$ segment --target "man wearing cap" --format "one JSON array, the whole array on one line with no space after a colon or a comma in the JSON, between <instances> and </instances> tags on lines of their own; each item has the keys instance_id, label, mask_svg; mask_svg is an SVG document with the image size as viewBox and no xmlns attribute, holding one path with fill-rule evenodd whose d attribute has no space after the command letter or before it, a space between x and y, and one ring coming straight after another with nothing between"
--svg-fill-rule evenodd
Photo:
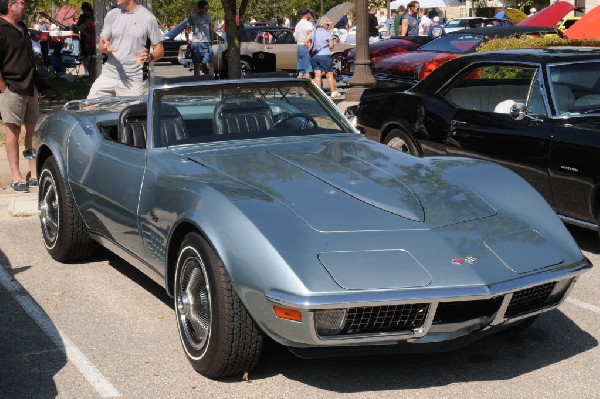
<instances>
[{"instance_id":1,"label":"man wearing cap","mask_svg":"<svg viewBox=\"0 0 600 399\"><path fill-rule=\"evenodd\" d=\"M315 75L314 83L321 88L322 75L324 72L329 85L332 99L342 95L336 90L333 72L333 66L331 54L331 50L334 46L334 42L332 37L328 30L333 23L328 17L324 16L319 20L317 30L310 34L307 40L311 55L311 65Z\"/></svg>"},{"instance_id":2,"label":"man wearing cap","mask_svg":"<svg viewBox=\"0 0 600 399\"><path fill-rule=\"evenodd\" d=\"M434 16L433 20L432 18L432 23L430 27L427 35L433 38L436 38L444 34L445 34L445 32L443 28L440 24L440 17L438 16Z\"/></svg>"},{"instance_id":3,"label":"man wearing cap","mask_svg":"<svg viewBox=\"0 0 600 399\"><path fill-rule=\"evenodd\" d=\"M304 78L302 77L310 78L310 74L312 70L311 62L309 52L307 46L307 39L314 29L313 25L310 21L311 13L309 9L305 8L300 11L300 16L301 18L295 27L294 35L297 45L297 62L298 78Z\"/></svg>"}]
</instances>

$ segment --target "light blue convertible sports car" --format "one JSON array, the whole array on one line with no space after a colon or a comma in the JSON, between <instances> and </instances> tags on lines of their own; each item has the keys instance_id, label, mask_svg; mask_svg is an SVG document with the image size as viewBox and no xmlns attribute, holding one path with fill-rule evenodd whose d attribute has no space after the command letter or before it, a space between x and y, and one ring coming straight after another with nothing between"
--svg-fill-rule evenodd
<instances>
[{"instance_id":1,"label":"light blue convertible sports car","mask_svg":"<svg viewBox=\"0 0 600 399\"><path fill-rule=\"evenodd\" d=\"M271 338L303 357L332 356L370 352L385 353L453 348L497 330L527 326L539 314L559 306L579 276L591 266L552 209L522 178L495 163L463 158L416 158L369 140L357 133L333 103L307 79L269 78L232 81L180 81L152 85L148 97L72 101L43 122L37 160L40 178L39 211L44 242L52 258L61 261L81 260L90 255L98 243L126 259L164 287L173 298L181 341L187 357L197 371L211 379L245 372L257 365L265 339Z\"/></svg>"}]
</instances>

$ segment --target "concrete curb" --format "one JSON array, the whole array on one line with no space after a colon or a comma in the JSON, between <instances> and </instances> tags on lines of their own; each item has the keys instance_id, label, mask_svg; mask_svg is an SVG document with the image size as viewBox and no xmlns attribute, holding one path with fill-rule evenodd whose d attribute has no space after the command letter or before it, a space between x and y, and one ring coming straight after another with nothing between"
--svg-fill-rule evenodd
<instances>
[{"instance_id":1,"label":"concrete curb","mask_svg":"<svg viewBox=\"0 0 600 399\"><path fill-rule=\"evenodd\" d=\"M17 217L24 217L33 216L37 214L38 203L37 198L28 198L26 199L11 199L8 205L8 211L10 216Z\"/></svg>"}]
</instances>

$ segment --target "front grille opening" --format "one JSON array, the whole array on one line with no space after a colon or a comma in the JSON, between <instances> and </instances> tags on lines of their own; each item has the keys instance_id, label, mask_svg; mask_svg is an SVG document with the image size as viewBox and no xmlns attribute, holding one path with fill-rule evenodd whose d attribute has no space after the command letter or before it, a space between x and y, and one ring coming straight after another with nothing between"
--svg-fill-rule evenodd
<instances>
[{"instance_id":1,"label":"front grille opening","mask_svg":"<svg viewBox=\"0 0 600 399\"><path fill-rule=\"evenodd\" d=\"M424 325L430 305L426 303L365 307L350 308L344 311L317 311L315 316L317 333L320 336L331 336L336 335L341 336L409 331L422 327ZM336 328L337 322L334 321L339 317L339 328Z\"/></svg>"},{"instance_id":2,"label":"front grille opening","mask_svg":"<svg viewBox=\"0 0 600 399\"><path fill-rule=\"evenodd\" d=\"M388 332L395 332L405 330L413 330L423 325L429 308L429 304L423 303L411 304L370 307L353 308L349 309L342 330L342 334L362 334Z\"/></svg>"},{"instance_id":3,"label":"front grille opening","mask_svg":"<svg viewBox=\"0 0 600 399\"><path fill-rule=\"evenodd\" d=\"M555 282L551 282L540 285L515 292L508 306L505 316L508 318L535 311L554 304L560 301L566 289L562 290L562 294L558 295L551 295L557 283Z\"/></svg>"},{"instance_id":4,"label":"front grille opening","mask_svg":"<svg viewBox=\"0 0 600 399\"><path fill-rule=\"evenodd\" d=\"M457 323L479 318L484 317L490 317L497 312L502 302L502 298L499 297L481 300L462 301L454 302L442 302L438 304L437 310L433 320L433 324Z\"/></svg>"}]
</instances>

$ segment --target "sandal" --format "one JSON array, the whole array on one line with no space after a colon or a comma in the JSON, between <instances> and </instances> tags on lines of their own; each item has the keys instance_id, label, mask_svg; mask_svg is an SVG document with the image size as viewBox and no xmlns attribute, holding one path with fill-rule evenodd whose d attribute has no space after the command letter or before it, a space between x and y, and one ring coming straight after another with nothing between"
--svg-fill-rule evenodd
<instances>
[{"instance_id":1,"label":"sandal","mask_svg":"<svg viewBox=\"0 0 600 399\"><path fill-rule=\"evenodd\" d=\"M37 178L31 178L27 183L29 187L35 187L39 186L39 182Z\"/></svg>"}]
</instances>

